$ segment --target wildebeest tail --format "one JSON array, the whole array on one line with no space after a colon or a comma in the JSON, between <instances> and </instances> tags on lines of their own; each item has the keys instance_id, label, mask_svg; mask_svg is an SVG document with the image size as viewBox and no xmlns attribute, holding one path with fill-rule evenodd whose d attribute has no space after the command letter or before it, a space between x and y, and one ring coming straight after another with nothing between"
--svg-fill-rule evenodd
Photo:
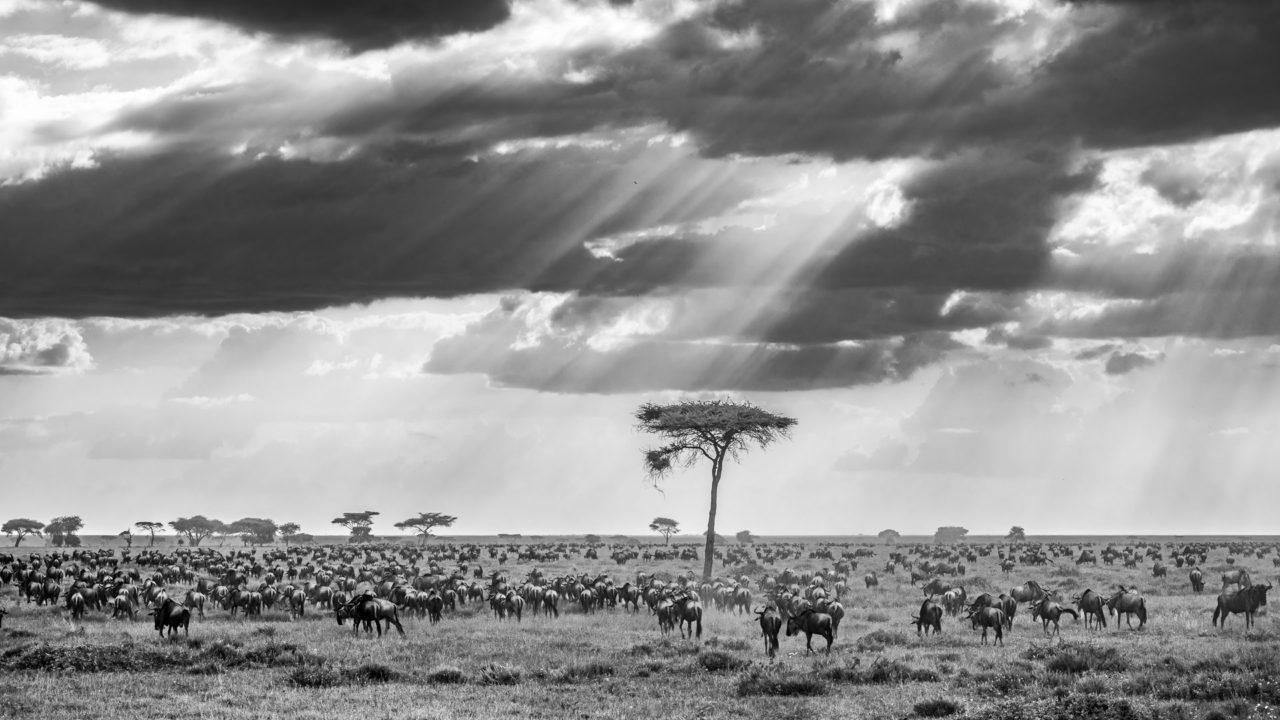
<instances>
[{"instance_id":1,"label":"wildebeest tail","mask_svg":"<svg viewBox=\"0 0 1280 720\"><path fill-rule=\"evenodd\" d=\"M1079 618L1078 612L1074 609L1066 607L1060 608L1062 614L1067 614L1071 615L1074 620L1078 622Z\"/></svg>"},{"instance_id":2,"label":"wildebeest tail","mask_svg":"<svg viewBox=\"0 0 1280 720\"><path fill-rule=\"evenodd\" d=\"M1147 613L1145 605L1145 598L1140 598L1137 610L1137 615L1141 623L1145 624L1147 617Z\"/></svg>"}]
</instances>

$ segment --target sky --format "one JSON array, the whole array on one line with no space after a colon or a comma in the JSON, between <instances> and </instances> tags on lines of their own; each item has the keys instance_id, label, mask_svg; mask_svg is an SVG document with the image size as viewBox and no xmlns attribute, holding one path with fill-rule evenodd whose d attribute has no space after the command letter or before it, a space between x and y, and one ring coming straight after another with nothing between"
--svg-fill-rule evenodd
<instances>
[{"instance_id":1,"label":"sky","mask_svg":"<svg viewBox=\"0 0 1280 720\"><path fill-rule=\"evenodd\" d=\"M375 535L422 511L456 515L455 533L643 533L656 515L678 519L688 537L705 530L710 470L698 465L654 485L646 479L633 412L644 402L740 399L799 420L792 437L727 468L716 529L771 534L930 533L943 524L1001 533L1270 533L1280 495L1280 312L1280 3L1014 0L396 0L362 4L335 0L0 0L0 516L41 519L80 514L90 534L116 533L143 519L268 517L326 535L344 511L379 510Z\"/></svg>"}]
</instances>

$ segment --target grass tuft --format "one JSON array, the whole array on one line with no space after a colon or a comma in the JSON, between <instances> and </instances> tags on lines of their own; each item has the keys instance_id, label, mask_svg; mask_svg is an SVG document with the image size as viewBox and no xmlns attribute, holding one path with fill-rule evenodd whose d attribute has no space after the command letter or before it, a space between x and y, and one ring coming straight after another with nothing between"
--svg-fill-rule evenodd
<instances>
[{"instance_id":1,"label":"grass tuft","mask_svg":"<svg viewBox=\"0 0 1280 720\"><path fill-rule=\"evenodd\" d=\"M426 676L426 682L434 684L462 684L466 683L467 679L464 671L455 666L449 666L447 665L438 667L430 671Z\"/></svg>"},{"instance_id":2,"label":"grass tuft","mask_svg":"<svg viewBox=\"0 0 1280 720\"><path fill-rule=\"evenodd\" d=\"M487 685L516 685L522 681L524 673L522 669L510 665L492 663L483 667L479 671L479 683Z\"/></svg>"},{"instance_id":3,"label":"grass tuft","mask_svg":"<svg viewBox=\"0 0 1280 720\"><path fill-rule=\"evenodd\" d=\"M748 665L749 661L733 654L716 650L707 650L700 654L698 660L701 666L708 671L713 672L742 669Z\"/></svg>"},{"instance_id":4,"label":"grass tuft","mask_svg":"<svg viewBox=\"0 0 1280 720\"><path fill-rule=\"evenodd\" d=\"M862 652L879 652L888 647L908 645L910 638L906 633L895 631L889 631L881 629L864 635L857 640L856 645L857 649Z\"/></svg>"},{"instance_id":5,"label":"grass tuft","mask_svg":"<svg viewBox=\"0 0 1280 720\"><path fill-rule=\"evenodd\" d=\"M963 711L962 706L956 702L952 700L944 698L933 699L914 704L913 709L914 714L921 717L943 717L957 714Z\"/></svg>"},{"instance_id":6,"label":"grass tuft","mask_svg":"<svg viewBox=\"0 0 1280 720\"><path fill-rule=\"evenodd\" d=\"M814 675L776 668L753 669L741 677L737 686L737 696L812 696L825 695L828 691L827 685Z\"/></svg>"}]
</instances>

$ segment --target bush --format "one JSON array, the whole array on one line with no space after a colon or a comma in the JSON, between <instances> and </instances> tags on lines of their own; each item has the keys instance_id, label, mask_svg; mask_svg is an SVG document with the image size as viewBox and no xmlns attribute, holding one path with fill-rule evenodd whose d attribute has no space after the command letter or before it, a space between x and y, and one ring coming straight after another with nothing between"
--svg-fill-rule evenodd
<instances>
[{"instance_id":1,"label":"bush","mask_svg":"<svg viewBox=\"0 0 1280 720\"><path fill-rule=\"evenodd\" d=\"M347 681L360 684L381 683L389 682L399 678L399 673L384 665L376 663L366 663L352 669L345 670L341 673Z\"/></svg>"},{"instance_id":2,"label":"bush","mask_svg":"<svg viewBox=\"0 0 1280 720\"><path fill-rule=\"evenodd\" d=\"M740 669L748 665L749 661L732 654L716 650L709 650L700 654L698 660L701 666L705 669L712 672Z\"/></svg>"},{"instance_id":3,"label":"bush","mask_svg":"<svg viewBox=\"0 0 1280 720\"><path fill-rule=\"evenodd\" d=\"M862 682L868 684L889 684L911 682L937 682L940 678L939 674L933 670L911 667L899 661L880 658L875 661L867 670L862 673Z\"/></svg>"},{"instance_id":4,"label":"bush","mask_svg":"<svg viewBox=\"0 0 1280 720\"><path fill-rule=\"evenodd\" d=\"M555 682L571 683L585 681L614 675L616 670L613 665L599 661L593 661L585 663L574 663L555 670L547 674L547 678Z\"/></svg>"},{"instance_id":5,"label":"bush","mask_svg":"<svg viewBox=\"0 0 1280 720\"><path fill-rule=\"evenodd\" d=\"M881 630L876 630L859 638L856 643L857 650L864 652L879 652L890 646L900 646L908 644L910 640L909 636L902 632Z\"/></svg>"},{"instance_id":6,"label":"bush","mask_svg":"<svg viewBox=\"0 0 1280 720\"><path fill-rule=\"evenodd\" d=\"M522 682L523 672L521 668L508 665L490 664L479 670L479 681L486 685L514 685Z\"/></svg>"},{"instance_id":7,"label":"bush","mask_svg":"<svg viewBox=\"0 0 1280 720\"><path fill-rule=\"evenodd\" d=\"M429 672L426 677L427 682L435 684L462 684L466 682L466 675L461 669L454 666L441 666Z\"/></svg>"},{"instance_id":8,"label":"bush","mask_svg":"<svg viewBox=\"0 0 1280 720\"><path fill-rule=\"evenodd\" d=\"M962 712L962 706L952 700L940 698L918 703L913 706L913 712L920 717L943 717L953 715Z\"/></svg>"},{"instance_id":9,"label":"bush","mask_svg":"<svg viewBox=\"0 0 1280 720\"><path fill-rule=\"evenodd\" d=\"M1080 674L1090 671L1101 672L1123 672L1129 669L1130 664L1128 660L1118 649L1111 647L1101 647L1093 644L1073 643L1064 643L1058 646L1033 646L1021 654L1025 660L1044 660L1046 669L1055 673Z\"/></svg>"},{"instance_id":10,"label":"bush","mask_svg":"<svg viewBox=\"0 0 1280 720\"><path fill-rule=\"evenodd\" d=\"M756 669L745 674L740 678L736 692L740 696L755 696L759 695L776 696L814 696L827 694L828 688L820 679L812 675L777 669Z\"/></svg>"}]
</instances>

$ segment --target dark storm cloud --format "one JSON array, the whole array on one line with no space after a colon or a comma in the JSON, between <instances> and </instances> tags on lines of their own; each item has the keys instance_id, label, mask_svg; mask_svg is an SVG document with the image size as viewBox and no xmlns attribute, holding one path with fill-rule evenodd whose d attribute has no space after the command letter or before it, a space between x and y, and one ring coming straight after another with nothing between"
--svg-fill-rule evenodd
<instances>
[{"instance_id":1,"label":"dark storm cloud","mask_svg":"<svg viewBox=\"0 0 1280 720\"><path fill-rule=\"evenodd\" d=\"M1157 362L1158 358L1149 357L1140 353L1125 353L1117 352L1110 355L1105 365L1105 372L1110 375L1120 375L1153 365Z\"/></svg>"},{"instance_id":2,"label":"dark storm cloud","mask_svg":"<svg viewBox=\"0 0 1280 720\"><path fill-rule=\"evenodd\" d=\"M356 52L389 47L402 42L432 39L457 33L483 31L504 22L510 15L510 0L366 0L362 2L337 0L94 0L95 4L114 10L135 14L159 14L215 20L235 25L251 32L261 32L285 38L320 38L336 40Z\"/></svg>"},{"instance_id":3,"label":"dark storm cloud","mask_svg":"<svg viewBox=\"0 0 1280 720\"><path fill-rule=\"evenodd\" d=\"M702 207L691 207L679 184L662 181L637 190L622 159L567 150L549 159L483 161L460 168L450 162L398 165L367 157L332 163L244 159L175 153L149 158L107 160L97 169L58 173L44 181L0 189L0 316L160 316L165 314L308 309L393 296L449 296L538 285L543 289L572 289L595 273L617 272L613 260L593 258L581 245L597 228L631 224L640 227L722 211L748 196L748 189L730 177L698 196ZM690 168L672 165L672 179ZM617 201L631 194L636 203Z\"/></svg>"}]
</instances>

